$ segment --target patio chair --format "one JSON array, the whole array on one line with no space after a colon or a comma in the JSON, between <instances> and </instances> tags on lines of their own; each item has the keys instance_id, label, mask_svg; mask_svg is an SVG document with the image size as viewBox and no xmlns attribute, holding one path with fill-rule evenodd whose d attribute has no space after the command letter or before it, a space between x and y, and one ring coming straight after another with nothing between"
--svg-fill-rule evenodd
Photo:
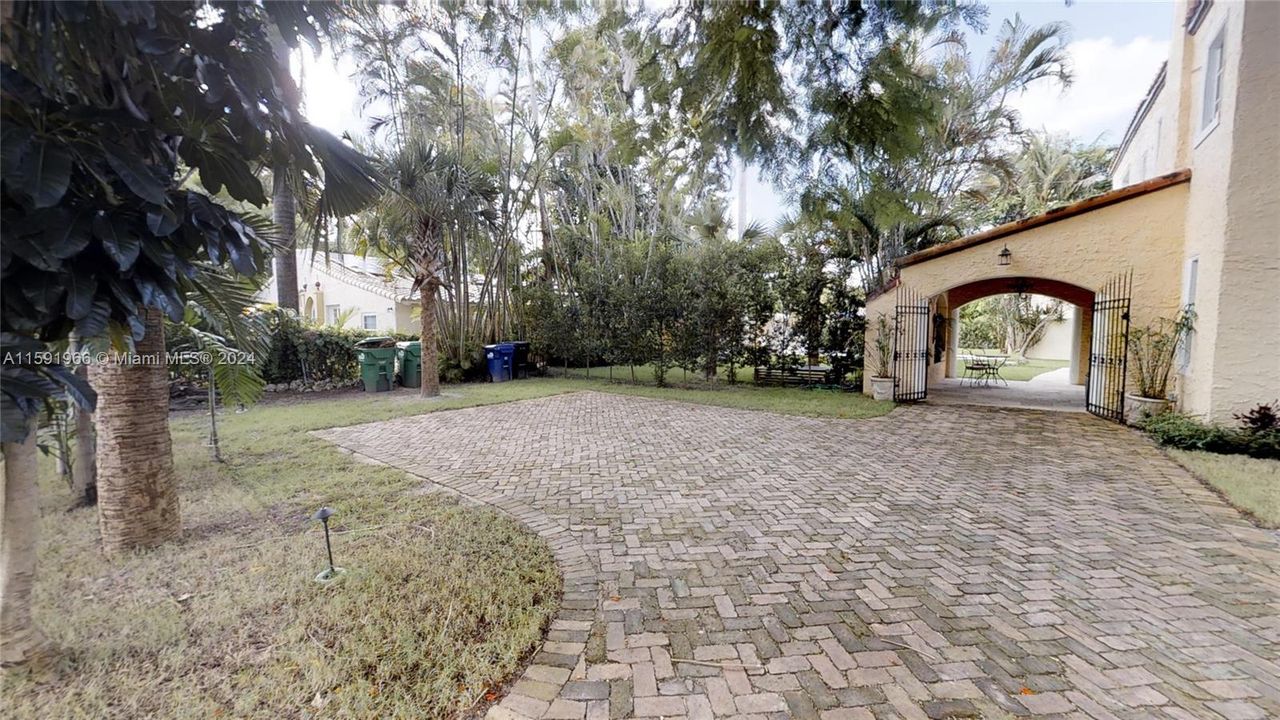
<instances>
[{"instance_id":1,"label":"patio chair","mask_svg":"<svg viewBox=\"0 0 1280 720\"><path fill-rule=\"evenodd\" d=\"M986 366L984 373L984 380L989 384L998 381L1008 387L1008 381L1001 375L1000 371L1009 359L1008 356L990 356L985 358Z\"/></svg>"},{"instance_id":2,"label":"patio chair","mask_svg":"<svg viewBox=\"0 0 1280 720\"><path fill-rule=\"evenodd\" d=\"M963 387L967 379L973 387L981 383L985 385L990 365L987 358L983 356L963 356L964 365L961 378L961 386Z\"/></svg>"}]
</instances>

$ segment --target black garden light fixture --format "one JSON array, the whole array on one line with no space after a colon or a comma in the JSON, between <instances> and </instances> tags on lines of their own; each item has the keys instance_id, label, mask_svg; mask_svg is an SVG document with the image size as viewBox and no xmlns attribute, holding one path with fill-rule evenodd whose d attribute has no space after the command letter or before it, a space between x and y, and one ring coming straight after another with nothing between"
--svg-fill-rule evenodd
<instances>
[{"instance_id":1,"label":"black garden light fixture","mask_svg":"<svg viewBox=\"0 0 1280 720\"><path fill-rule=\"evenodd\" d=\"M322 522L324 527L326 551L328 563L328 567L317 575L315 581L322 583L326 583L336 579L344 572L343 568L334 566L328 520L335 512L332 508L322 507L311 516L311 520L318 520Z\"/></svg>"},{"instance_id":2,"label":"black garden light fixture","mask_svg":"<svg viewBox=\"0 0 1280 720\"><path fill-rule=\"evenodd\" d=\"M1012 253L1009 249L1006 244L1002 250L998 255L998 266L1010 266L1012 258Z\"/></svg>"}]
</instances>

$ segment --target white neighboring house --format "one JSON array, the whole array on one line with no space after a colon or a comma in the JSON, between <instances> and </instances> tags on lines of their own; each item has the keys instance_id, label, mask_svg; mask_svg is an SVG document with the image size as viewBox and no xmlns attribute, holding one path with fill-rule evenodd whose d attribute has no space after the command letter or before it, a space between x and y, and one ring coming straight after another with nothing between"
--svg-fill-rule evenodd
<instances>
[{"instance_id":1,"label":"white neighboring house","mask_svg":"<svg viewBox=\"0 0 1280 720\"><path fill-rule=\"evenodd\" d=\"M297 253L298 295L299 314L303 319L333 326L346 314L344 328L382 332L416 333L420 324L411 315L418 302L416 292L411 292L413 280L388 268L382 259L351 254L331 253L327 255L300 249ZM263 302L276 303L276 279L274 275L258 295Z\"/></svg>"}]
</instances>

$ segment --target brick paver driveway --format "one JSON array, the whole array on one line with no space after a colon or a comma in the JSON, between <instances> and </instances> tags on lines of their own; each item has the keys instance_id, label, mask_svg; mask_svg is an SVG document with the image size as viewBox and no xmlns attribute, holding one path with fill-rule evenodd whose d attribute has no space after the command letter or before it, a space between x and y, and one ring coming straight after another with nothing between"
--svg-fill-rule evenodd
<instances>
[{"instance_id":1,"label":"brick paver driveway","mask_svg":"<svg viewBox=\"0 0 1280 720\"><path fill-rule=\"evenodd\" d=\"M618 718L622 717L885 718L1053 715L1135 718L1225 717L1234 720L1280 716L1280 546L1273 535L1252 527L1134 433L1087 416L971 408L904 408L869 422L809 419L593 393L581 393L330 430L323 437L518 516L552 543L567 578L564 606L538 656L489 717Z\"/></svg>"}]
</instances>

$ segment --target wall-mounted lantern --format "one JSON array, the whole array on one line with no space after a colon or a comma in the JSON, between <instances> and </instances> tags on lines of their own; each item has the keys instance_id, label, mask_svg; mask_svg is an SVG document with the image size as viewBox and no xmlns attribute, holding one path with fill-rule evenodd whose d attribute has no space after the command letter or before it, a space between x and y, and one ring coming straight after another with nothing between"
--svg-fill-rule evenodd
<instances>
[{"instance_id":1,"label":"wall-mounted lantern","mask_svg":"<svg viewBox=\"0 0 1280 720\"><path fill-rule=\"evenodd\" d=\"M998 255L998 266L1010 266L1012 258L1012 253L1009 249L1006 244L1002 250Z\"/></svg>"}]
</instances>

